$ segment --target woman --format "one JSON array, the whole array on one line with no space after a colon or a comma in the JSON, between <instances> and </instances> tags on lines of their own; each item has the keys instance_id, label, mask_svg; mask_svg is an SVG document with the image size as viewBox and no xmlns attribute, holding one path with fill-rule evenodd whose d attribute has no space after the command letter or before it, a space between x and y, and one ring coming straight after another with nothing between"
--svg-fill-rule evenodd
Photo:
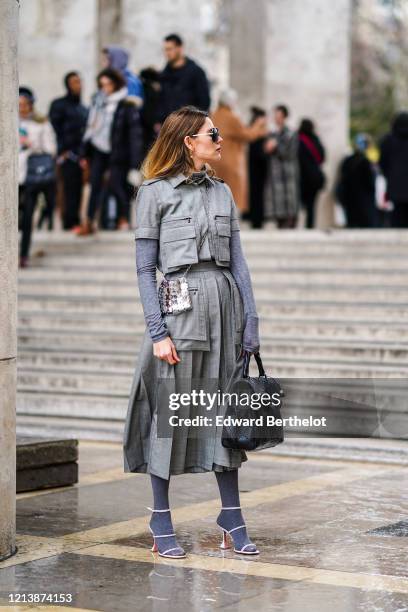
<instances>
[{"instance_id":1,"label":"woman","mask_svg":"<svg viewBox=\"0 0 408 612\"><path fill-rule=\"evenodd\" d=\"M264 220L264 193L267 176L267 157L263 150L265 138L261 137L250 143L248 155L249 193L249 215L253 229L258 229L262 228ZM250 127L258 118L262 118L266 128L267 124L266 110L253 106L251 112Z\"/></svg>"},{"instance_id":2,"label":"woman","mask_svg":"<svg viewBox=\"0 0 408 612\"><path fill-rule=\"evenodd\" d=\"M298 132L299 144L298 152L299 158L300 182L300 194L302 204L306 211L306 227L311 230L314 226L315 214L315 203L318 192L324 187L325 181L325 177L322 171L321 166L325 159L325 151L323 146L315 131L314 123L309 119L304 118L301 122Z\"/></svg>"},{"instance_id":3,"label":"woman","mask_svg":"<svg viewBox=\"0 0 408 612\"><path fill-rule=\"evenodd\" d=\"M288 127L287 122L289 115L289 109L284 105L277 105L274 109L274 116L276 131L271 133L264 143L264 151L267 155L268 174L265 191L265 218L271 218L275 220L278 228L296 228L299 205L299 190L298 141L297 134Z\"/></svg>"},{"instance_id":4,"label":"woman","mask_svg":"<svg viewBox=\"0 0 408 612\"><path fill-rule=\"evenodd\" d=\"M267 135L266 117L256 117L249 127L245 126L236 112L237 96L236 90L228 89L220 93L219 106L212 116L212 120L219 128L224 137L223 154L221 161L216 160L213 165L217 175L225 181L230 187L238 209L242 213L247 213L249 209L248 194L247 161L247 144Z\"/></svg>"},{"instance_id":5,"label":"woman","mask_svg":"<svg viewBox=\"0 0 408 612\"><path fill-rule=\"evenodd\" d=\"M168 491L171 474L214 471L218 482L223 507L216 521L223 532L223 543L226 548L225 535L228 531L233 539L235 552L258 554L256 546L249 541L239 505L238 469L247 458L244 451L225 449L221 443L221 427L206 429L207 435L195 438L172 426L164 437L159 431L166 413L155 408L157 390L163 381L178 393L183 383L192 386L192 379L213 382L223 392L228 382L241 377L244 351L255 352L259 350L258 321L249 272L241 247L237 209L229 187L214 175L209 164L220 159L222 139L207 113L190 105L170 114L164 122L160 132L143 165L144 181L139 189L136 201L136 255L138 282L147 327L133 378L124 435L124 471L150 473L153 491L154 507L150 525L154 540L153 549L163 556L180 557L186 555L175 539L169 506ZM190 265L187 275L193 308L184 312L162 316L156 288L156 266L169 279L176 279Z\"/></svg>"},{"instance_id":6,"label":"woman","mask_svg":"<svg viewBox=\"0 0 408 612\"><path fill-rule=\"evenodd\" d=\"M99 73L97 80L99 91L94 98L90 111L81 154L90 164L90 172L91 192L88 207L87 217L78 234L87 235L94 232L93 223L105 193L104 179L107 183L106 188L116 198L118 209L118 229L129 229L129 209L131 190L128 182L138 169L142 159L142 131L138 108L133 98L129 97L125 79L118 71L108 68ZM81 164L86 166L86 162Z\"/></svg>"},{"instance_id":7,"label":"woman","mask_svg":"<svg viewBox=\"0 0 408 612\"><path fill-rule=\"evenodd\" d=\"M19 266L23 268L28 266L34 212L40 195L44 195L46 206L44 216L48 216L48 229L51 230L53 226L53 214L55 206L56 190L55 163L55 156L57 152L57 147L55 135L51 125L47 119L38 115L34 109L35 98L33 92L28 87L20 87L19 94L19 202L21 208L21 219L20 224L22 232Z\"/></svg>"}]
</instances>

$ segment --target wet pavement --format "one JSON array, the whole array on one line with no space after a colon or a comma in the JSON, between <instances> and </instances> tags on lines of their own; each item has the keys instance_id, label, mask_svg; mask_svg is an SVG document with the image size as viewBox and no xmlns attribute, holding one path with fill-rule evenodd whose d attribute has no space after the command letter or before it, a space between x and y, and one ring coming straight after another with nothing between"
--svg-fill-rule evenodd
<instances>
[{"instance_id":1,"label":"wet pavement","mask_svg":"<svg viewBox=\"0 0 408 612\"><path fill-rule=\"evenodd\" d=\"M18 554L0 564L0 609L23 610L30 593L70 594L73 600L46 608L115 611L175 611L248 610L298 612L352 612L356 610L408 612L408 471L406 465L274 456L272 452L248 453L249 459L240 470L241 503L250 536L262 553L255 557L245 557L219 549L220 532L214 524L220 505L214 474L185 474L171 477L170 493L173 521L180 544L186 549L187 558L177 560L162 559L150 551L152 542L147 527L150 514L146 507L152 504L149 476L142 474L124 474L122 466L121 444L79 442L80 480L76 486L17 495ZM15 605L10 604L10 594L14 594Z\"/></svg>"}]
</instances>

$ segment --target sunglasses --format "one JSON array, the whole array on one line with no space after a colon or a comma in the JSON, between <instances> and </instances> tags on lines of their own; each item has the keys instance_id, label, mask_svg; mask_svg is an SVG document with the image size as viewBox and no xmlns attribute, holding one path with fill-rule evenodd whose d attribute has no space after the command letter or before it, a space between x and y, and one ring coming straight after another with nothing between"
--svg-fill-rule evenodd
<instances>
[{"instance_id":1,"label":"sunglasses","mask_svg":"<svg viewBox=\"0 0 408 612\"><path fill-rule=\"evenodd\" d=\"M206 136L210 136L213 142L216 143L218 142L220 135L219 129L216 127L212 127L208 132L195 134L191 135L191 137Z\"/></svg>"}]
</instances>

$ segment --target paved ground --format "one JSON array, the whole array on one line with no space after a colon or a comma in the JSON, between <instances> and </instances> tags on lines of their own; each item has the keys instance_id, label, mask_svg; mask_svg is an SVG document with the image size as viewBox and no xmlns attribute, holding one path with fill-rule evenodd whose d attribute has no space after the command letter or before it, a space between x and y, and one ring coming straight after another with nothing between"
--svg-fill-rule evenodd
<instances>
[{"instance_id":1,"label":"paved ground","mask_svg":"<svg viewBox=\"0 0 408 612\"><path fill-rule=\"evenodd\" d=\"M77 486L17 495L18 531L18 554L0 565L0 609L27 610L21 605L8 608L10 594L49 593L72 594L72 602L66 603L67 609L100 610L112 612L186 610L204 612L215 610L309 612L408 611L408 474L406 466L387 463L276 456L271 453L252 453L240 472L241 499L250 535L262 552L258 557L249 558L219 549L220 535L214 521L220 507L214 474L177 475L171 482L171 500L174 524L181 544L189 553L184 560L162 559L150 551L151 541L147 528L151 498L148 475L123 474L121 444L96 442L80 442L80 482Z\"/></svg>"}]
</instances>

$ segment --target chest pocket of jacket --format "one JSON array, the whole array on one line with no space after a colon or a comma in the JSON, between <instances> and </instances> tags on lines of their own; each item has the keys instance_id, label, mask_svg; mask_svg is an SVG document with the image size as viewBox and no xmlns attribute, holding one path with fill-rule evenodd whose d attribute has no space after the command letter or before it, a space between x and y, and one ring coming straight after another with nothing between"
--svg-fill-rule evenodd
<instances>
[{"instance_id":1,"label":"chest pocket of jacket","mask_svg":"<svg viewBox=\"0 0 408 612\"><path fill-rule=\"evenodd\" d=\"M166 314L164 317L169 333L176 347L176 350L210 350L209 333L208 327L209 323L207 302L202 281L199 279L189 279L187 274L190 295L192 303L192 309L176 314Z\"/></svg>"},{"instance_id":2,"label":"chest pocket of jacket","mask_svg":"<svg viewBox=\"0 0 408 612\"><path fill-rule=\"evenodd\" d=\"M185 217L176 220L174 219L167 222L162 222L160 242L160 246L163 252L162 259L167 271L171 271L174 268L184 265L198 262L198 258L196 238L196 231L191 217Z\"/></svg>"},{"instance_id":3,"label":"chest pocket of jacket","mask_svg":"<svg viewBox=\"0 0 408 612\"><path fill-rule=\"evenodd\" d=\"M215 222L217 237L216 235L217 251L217 259L221 262L230 262L230 248L231 226L231 222L230 215L225 215L215 214Z\"/></svg>"}]
</instances>

